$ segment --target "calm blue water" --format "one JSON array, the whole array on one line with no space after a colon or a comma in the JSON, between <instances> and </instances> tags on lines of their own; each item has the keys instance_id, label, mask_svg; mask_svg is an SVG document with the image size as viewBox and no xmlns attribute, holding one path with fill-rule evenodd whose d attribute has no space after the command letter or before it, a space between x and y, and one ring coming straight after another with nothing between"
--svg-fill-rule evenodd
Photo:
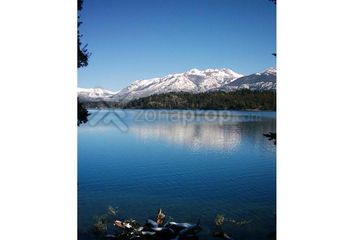
<instances>
[{"instance_id":1,"label":"calm blue water","mask_svg":"<svg viewBox=\"0 0 354 240\"><path fill-rule=\"evenodd\" d=\"M225 218L240 221L245 220L250 222L241 226L226 222L224 228L227 233L237 239L271 239L271 234L275 231L276 193L276 150L274 145L261 134L276 130L275 112L200 111L196 112L178 111L107 110L101 111L91 110L90 122L78 128L78 219L80 239L90 239L88 232L94 221L94 216L100 215L106 212L109 205L118 207L118 219L133 218L143 223L147 218L154 216L158 208L162 208L167 216L178 222L195 222L199 219L204 230L198 235L203 239L214 239L211 235L216 214L224 214Z\"/></svg>"}]
</instances>

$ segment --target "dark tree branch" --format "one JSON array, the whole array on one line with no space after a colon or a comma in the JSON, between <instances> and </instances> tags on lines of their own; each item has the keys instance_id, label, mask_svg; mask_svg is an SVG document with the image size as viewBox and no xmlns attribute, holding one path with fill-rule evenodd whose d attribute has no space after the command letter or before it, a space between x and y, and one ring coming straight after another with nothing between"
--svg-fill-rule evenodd
<instances>
[{"instance_id":1,"label":"dark tree branch","mask_svg":"<svg viewBox=\"0 0 354 240\"><path fill-rule=\"evenodd\" d=\"M77 27L78 25L77 34L77 55L78 53L77 60L77 68L86 67L88 64L88 60L91 54L91 53L88 52L87 48L87 44L82 47L81 37L83 36L79 33L79 28L82 23L80 20L79 12L82 10L83 4L83 0L78 0L77 6L78 12L78 20ZM78 98L77 100L77 105L78 103L77 110L77 123L78 127L79 125L87 122L89 114L87 110L79 100Z\"/></svg>"},{"instance_id":2,"label":"dark tree branch","mask_svg":"<svg viewBox=\"0 0 354 240\"><path fill-rule=\"evenodd\" d=\"M82 43L81 40L82 34L80 34L79 29L79 28L82 23L80 20L80 16L78 15L78 23L77 38L78 40L77 45L78 55L77 68L86 67L88 64L88 60L91 54L87 49L87 44L82 47ZM78 6L77 4L78 10L78 14L82 10L83 6L83 0L78 0Z\"/></svg>"}]
</instances>

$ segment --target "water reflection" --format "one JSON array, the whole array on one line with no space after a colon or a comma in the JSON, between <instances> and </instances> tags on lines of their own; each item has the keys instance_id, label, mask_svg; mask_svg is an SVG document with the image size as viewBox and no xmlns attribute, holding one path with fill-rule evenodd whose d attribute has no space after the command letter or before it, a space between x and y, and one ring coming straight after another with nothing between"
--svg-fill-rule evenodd
<instances>
[{"instance_id":1,"label":"water reflection","mask_svg":"<svg viewBox=\"0 0 354 240\"><path fill-rule=\"evenodd\" d=\"M97 111L91 111L91 115L96 117L96 121L92 121L91 117L89 123L79 129L83 133L111 133L117 137L125 137L125 134L136 136L141 140L155 139L159 141L166 141L175 145L179 145L193 150L206 149L221 151L233 150L239 148L242 142L252 148L266 147L273 152L275 149L271 144L267 144L263 135L265 133L275 131L275 122L274 113L270 112L236 112L216 111L213 116L210 112L201 111L197 112L179 111L166 111L151 110L147 111L137 110L132 110L121 112L124 117L121 119L127 127L127 131L123 131L115 125L111 124L117 115L111 113L107 110L101 110ZM122 110L113 110L118 114Z\"/></svg>"},{"instance_id":2,"label":"water reflection","mask_svg":"<svg viewBox=\"0 0 354 240\"><path fill-rule=\"evenodd\" d=\"M241 227L230 226L230 234L240 239L267 239L266 234L274 231L275 195L275 145L264 137L264 133L275 132L276 122L274 113L252 112L232 112L233 117L226 121L219 121L225 117L208 118L200 114L191 121L186 121L185 115L181 116L157 111L157 118L151 118L152 110L142 114L140 110L125 111L123 120L128 127L127 131L123 132L108 120L115 117L114 113L107 115L107 111L99 111L95 122L81 125L78 131L78 226L86 232L93 223L93 216L101 214L106 210L108 205L117 206L122 210L120 216L124 219L131 217L142 221L155 212L157 208L162 207L178 221L194 221L200 217L206 229L212 229L216 213L224 213L228 218L252 220L251 224ZM213 239L206 230L202 239Z\"/></svg>"},{"instance_id":3,"label":"water reflection","mask_svg":"<svg viewBox=\"0 0 354 240\"><path fill-rule=\"evenodd\" d=\"M217 150L229 150L235 148L240 144L241 140L240 127L236 125L223 125L202 123L202 124L195 123L193 124L169 124L137 124L130 126L129 132L130 132L142 139L146 139L155 138L155 139L168 141L174 144L186 146L193 149L210 148Z\"/></svg>"}]
</instances>

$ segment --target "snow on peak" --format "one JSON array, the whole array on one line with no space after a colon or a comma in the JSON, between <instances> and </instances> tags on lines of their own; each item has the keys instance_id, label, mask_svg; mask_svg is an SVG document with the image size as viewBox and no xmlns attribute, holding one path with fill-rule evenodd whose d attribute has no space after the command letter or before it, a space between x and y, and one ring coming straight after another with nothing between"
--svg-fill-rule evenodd
<instances>
[{"instance_id":1,"label":"snow on peak","mask_svg":"<svg viewBox=\"0 0 354 240\"><path fill-rule=\"evenodd\" d=\"M276 69L274 67L270 67L266 69L261 73L270 74L274 74L272 75L276 74Z\"/></svg>"},{"instance_id":2,"label":"snow on peak","mask_svg":"<svg viewBox=\"0 0 354 240\"><path fill-rule=\"evenodd\" d=\"M104 99L110 97L115 94L118 92L115 92L111 91L98 87L96 88L77 88L78 97L81 99L85 100L86 99Z\"/></svg>"},{"instance_id":3,"label":"snow on peak","mask_svg":"<svg viewBox=\"0 0 354 240\"><path fill-rule=\"evenodd\" d=\"M235 90L244 88L255 89L275 89L276 85L276 68L267 68L262 72L244 76L227 68L216 69L212 68L202 70L195 68L193 68L185 72L169 74L163 77L159 77L135 81L128 86L117 92L110 91L100 88L90 88L88 89L78 88L78 98L92 100L103 99L109 101L127 101L156 94L172 92L185 92L196 93L219 90Z\"/></svg>"},{"instance_id":4,"label":"snow on peak","mask_svg":"<svg viewBox=\"0 0 354 240\"><path fill-rule=\"evenodd\" d=\"M218 88L235 80L243 76L243 75L226 68L220 69L212 69L200 70L196 68L193 68L183 73L178 73L170 74L164 77L136 81L131 84L117 93L114 97L119 100L129 100L149 96L154 94L158 94L170 92L191 92L195 93L199 92L203 92Z\"/></svg>"},{"instance_id":5,"label":"snow on peak","mask_svg":"<svg viewBox=\"0 0 354 240\"><path fill-rule=\"evenodd\" d=\"M198 69L196 68L192 68L194 69L190 69L190 70L185 73L187 74L197 74L202 72Z\"/></svg>"},{"instance_id":6,"label":"snow on peak","mask_svg":"<svg viewBox=\"0 0 354 240\"><path fill-rule=\"evenodd\" d=\"M275 90L276 88L276 69L274 68L268 68L261 72L260 72L248 75L237 79L229 84L224 85L221 89L228 91L232 91L241 89L260 90Z\"/></svg>"},{"instance_id":7,"label":"snow on peak","mask_svg":"<svg viewBox=\"0 0 354 240\"><path fill-rule=\"evenodd\" d=\"M77 92L81 92L94 93L100 94L107 93L113 93L111 94L115 93L115 92L104 89L100 87L96 87L98 88L77 88Z\"/></svg>"}]
</instances>

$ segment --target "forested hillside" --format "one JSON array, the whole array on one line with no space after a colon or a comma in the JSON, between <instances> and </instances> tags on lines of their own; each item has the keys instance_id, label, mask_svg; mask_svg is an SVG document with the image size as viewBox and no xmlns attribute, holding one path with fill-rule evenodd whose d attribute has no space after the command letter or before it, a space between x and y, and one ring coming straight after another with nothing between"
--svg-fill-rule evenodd
<instances>
[{"instance_id":1,"label":"forested hillside","mask_svg":"<svg viewBox=\"0 0 354 240\"><path fill-rule=\"evenodd\" d=\"M211 109L218 110L216 109L239 110L276 110L276 95L275 91L261 91L239 90L241 91L229 92L211 92L194 94L190 93L169 93L150 96L130 101L123 107L127 108L156 109Z\"/></svg>"},{"instance_id":2,"label":"forested hillside","mask_svg":"<svg viewBox=\"0 0 354 240\"><path fill-rule=\"evenodd\" d=\"M276 111L276 91L261 91L239 90L240 91L228 92L224 92L220 91L214 92L197 93L197 94L181 92L168 93L155 95L133 100L129 102L123 103L106 101L88 102L84 103L87 108L120 108L143 109L202 109L225 110L265 110Z\"/></svg>"}]
</instances>

